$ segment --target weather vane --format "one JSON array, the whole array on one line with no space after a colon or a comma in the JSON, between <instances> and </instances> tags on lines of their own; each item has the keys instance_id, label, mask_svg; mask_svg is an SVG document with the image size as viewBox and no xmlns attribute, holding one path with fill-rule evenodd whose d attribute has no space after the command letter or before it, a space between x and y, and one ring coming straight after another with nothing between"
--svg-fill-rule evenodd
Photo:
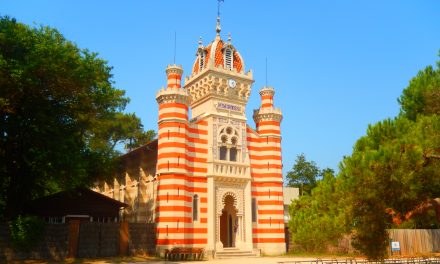
<instances>
[{"instance_id":1,"label":"weather vane","mask_svg":"<svg viewBox=\"0 0 440 264\"><path fill-rule=\"evenodd\" d=\"M224 0L217 0L218 2L218 18L220 15L220 2L224 2Z\"/></svg>"}]
</instances>

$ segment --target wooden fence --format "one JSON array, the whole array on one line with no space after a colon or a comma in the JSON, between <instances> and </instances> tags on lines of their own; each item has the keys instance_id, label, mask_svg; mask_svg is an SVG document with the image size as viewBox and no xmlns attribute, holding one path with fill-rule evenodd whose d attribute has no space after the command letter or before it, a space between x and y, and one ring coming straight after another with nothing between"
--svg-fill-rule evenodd
<instances>
[{"instance_id":1,"label":"wooden fence","mask_svg":"<svg viewBox=\"0 0 440 264\"><path fill-rule=\"evenodd\" d=\"M8 261L30 259L47 259L62 260L68 257L90 258L115 256L119 255L156 254L156 226L152 223L129 223L125 222L115 223L81 222L78 220L73 220L68 223L62 224L46 224L42 237L34 246L30 251L22 251L14 248L11 241L8 223L0 223L0 263L8 263Z\"/></svg>"},{"instance_id":2,"label":"wooden fence","mask_svg":"<svg viewBox=\"0 0 440 264\"><path fill-rule=\"evenodd\" d=\"M391 252L391 242L389 245L389 254L393 256L399 255L404 256L431 255L434 253L440 253L440 229L388 229L390 241L399 242L400 246L400 251ZM346 235L338 241L337 246L329 245L325 252L332 254L360 254L352 246L352 240L350 235ZM286 241L289 241L287 250L293 252L305 250L301 246L290 241L291 236L290 232L286 229Z\"/></svg>"},{"instance_id":3,"label":"wooden fence","mask_svg":"<svg viewBox=\"0 0 440 264\"><path fill-rule=\"evenodd\" d=\"M434 253L440 253L440 229L390 229L389 232L390 240L395 241L400 243L400 252L394 252L394 254L407 255L427 254Z\"/></svg>"}]
</instances>

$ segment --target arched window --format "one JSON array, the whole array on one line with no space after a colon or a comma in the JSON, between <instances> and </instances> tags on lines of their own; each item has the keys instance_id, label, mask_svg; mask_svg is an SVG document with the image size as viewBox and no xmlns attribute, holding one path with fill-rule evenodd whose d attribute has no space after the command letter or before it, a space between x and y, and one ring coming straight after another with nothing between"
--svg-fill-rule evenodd
<instances>
[{"instance_id":1,"label":"arched window","mask_svg":"<svg viewBox=\"0 0 440 264\"><path fill-rule=\"evenodd\" d=\"M227 147L225 146L221 146L220 149L220 160L227 160Z\"/></svg>"},{"instance_id":2,"label":"arched window","mask_svg":"<svg viewBox=\"0 0 440 264\"><path fill-rule=\"evenodd\" d=\"M229 160L232 161L237 161L237 146L236 148L237 141L237 137L235 136L234 135L231 139L231 143L232 145L229 151Z\"/></svg>"},{"instance_id":3,"label":"arched window","mask_svg":"<svg viewBox=\"0 0 440 264\"><path fill-rule=\"evenodd\" d=\"M224 51L224 60L225 66L224 64L225 69L227 69L232 70L233 66L233 52L231 48L226 48Z\"/></svg>"},{"instance_id":4,"label":"arched window","mask_svg":"<svg viewBox=\"0 0 440 264\"><path fill-rule=\"evenodd\" d=\"M196 193L193 197L193 221L198 221L198 212L199 202L199 198L197 194Z\"/></svg>"},{"instance_id":5,"label":"arched window","mask_svg":"<svg viewBox=\"0 0 440 264\"><path fill-rule=\"evenodd\" d=\"M219 134L218 139L218 148L217 150L219 154L219 160L230 161L235 162L239 161L240 157L240 143L239 145L240 139L239 134L236 128L229 126L222 127Z\"/></svg>"},{"instance_id":6,"label":"arched window","mask_svg":"<svg viewBox=\"0 0 440 264\"><path fill-rule=\"evenodd\" d=\"M229 153L229 160L232 161L237 161L237 148L235 147L231 147Z\"/></svg>"}]
</instances>

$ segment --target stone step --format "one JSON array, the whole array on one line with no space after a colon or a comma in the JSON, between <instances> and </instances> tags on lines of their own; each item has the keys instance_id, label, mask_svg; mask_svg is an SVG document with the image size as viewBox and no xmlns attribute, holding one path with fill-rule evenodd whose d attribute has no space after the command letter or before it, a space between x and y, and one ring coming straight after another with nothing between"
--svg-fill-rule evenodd
<instances>
[{"instance_id":1,"label":"stone step","mask_svg":"<svg viewBox=\"0 0 440 264\"><path fill-rule=\"evenodd\" d=\"M220 255L216 255L216 258L219 259L224 259L241 258L256 258L258 257L257 254L251 253L249 254L236 254Z\"/></svg>"},{"instance_id":2,"label":"stone step","mask_svg":"<svg viewBox=\"0 0 440 264\"><path fill-rule=\"evenodd\" d=\"M215 255L215 257L219 259L236 258L241 258L258 257L259 255L255 252L251 250L240 250L236 248L224 248L223 251L217 251Z\"/></svg>"}]
</instances>

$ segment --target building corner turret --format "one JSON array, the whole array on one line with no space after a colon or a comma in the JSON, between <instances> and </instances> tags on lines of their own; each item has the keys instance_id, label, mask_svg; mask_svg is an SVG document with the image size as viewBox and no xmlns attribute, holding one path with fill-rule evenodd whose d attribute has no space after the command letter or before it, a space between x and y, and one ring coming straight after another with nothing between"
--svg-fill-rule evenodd
<instances>
[{"instance_id":1,"label":"building corner turret","mask_svg":"<svg viewBox=\"0 0 440 264\"><path fill-rule=\"evenodd\" d=\"M281 134L280 125L283 117L280 109L274 108L273 101L275 90L271 87L266 86L260 90L261 102L259 109L254 110L253 118L256 124L256 135L251 134L254 138L250 143L250 151L253 183L252 186L252 193L259 194L252 198L255 199L255 208L258 208L255 213L258 219L253 224L253 240L256 247L266 254L281 254L285 253L285 239L284 208L281 200L283 197L282 154L281 149Z\"/></svg>"},{"instance_id":2,"label":"building corner turret","mask_svg":"<svg viewBox=\"0 0 440 264\"><path fill-rule=\"evenodd\" d=\"M156 175L158 182L156 191L155 219L157 232L157 251L160 252L176 243L181 243L186 239L182 237L170 239L169 234L181 233L189 219L185 210L178 210L175 206L176 202L187 195L185 187L187 183L181 181L188 176L187 142L186 137L188 128L189 118L189 110L190 98L186 89L182 88L181 81L183 70L180 65L170 65L166 67L167 83L167 87L157 92L156 99L159 108L158 123L158 143L157 158Z\"/></svg>"},{"instance_id":3,"label":"building corner turret","mask_svg":"<svg viewBox=\"0 0 440 264\"><path fill-rule=\"evenodd\" d=\"M281 135L280 130L280 126L282 119L282 113L280 109L274 107L273 103L273 99L275 92L274 88L266 86L261 89L259 93L261 97L261 105L259 109L254 110L253 118L256 124L257 131L260 135L280 137Z\"/></svg>"}]
</instances>

